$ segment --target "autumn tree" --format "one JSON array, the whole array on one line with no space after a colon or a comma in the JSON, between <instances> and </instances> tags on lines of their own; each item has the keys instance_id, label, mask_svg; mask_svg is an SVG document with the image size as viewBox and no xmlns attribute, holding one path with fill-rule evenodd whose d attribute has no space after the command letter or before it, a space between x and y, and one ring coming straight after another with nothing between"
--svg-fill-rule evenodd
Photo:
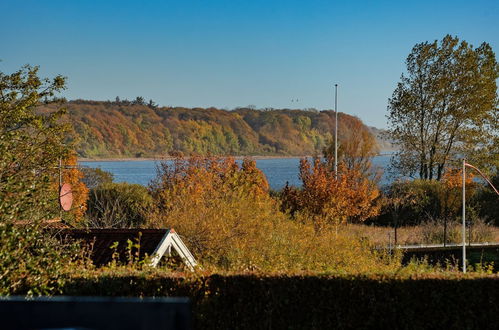
<instances>
[{"instance_id":1,"label":"autumn tree","mask_svg":"<svg viewBox=\"0 0 499 330\"><path fill-rule=\"evenodd\" d=\"M442 181L437 190L440 207L440 215L443 221L444 229L444 246L447 242L448 230L448 222L459 215L462 207L462 180L463 174L461 169L452 168L445 172L441 181ZM468 196L472 196L476 190L476 184L473 180L474 174L467 172L465 181L467 193Z\"/></svg>"},{"instance_id":2,"label":"autumn tree","mask_svg":"<svg viewBox=\"0 0 499 330\"><path fill-rule=\"evenodd\" d=\"M388 213L391 219L391 224L394 229L394 244L396 245L398 242L398 229L401 225L401 215L406 207L415 205L418 201L417 196L411 189L407 189L408 187L407 183L402 181L397 181L389 185L384 192L382 203L383 203L384 212Z\"/></svg>"},{"instance_id":3,"label":"autumn tree","mask_svg":"<svg viewBox=\"0 0 499 330\"><path fill-rule=\"evenodd\" d=\"M305 158L300 161L300 177L304 185L300 190L289 188L283 191L283 206L291 210L303 221L312 223L316 233L320 233L328 226L335 226L349 222L364 222L367 218L378 215L380 209L376 202L379 192L375 184L356 169L349 169L342 161L339 165L337 176L328 162L316 158L311 162Z\"/></svg>"},{"instance_id":4,"label":"autumn tree","mask_svg":"<svg viewBox=\"0 0 499 330\"><path fill-rule=\"evenodd\" d=\"M205 261L210 261L223 267L230 267L244 260L262 257L254 255L254 251L261 249L260 245L272 231L274 221L278 221L280 217L277 203L269 196L267 180L261 171L257 169L254 160L246 159L240 165L232 158L202 157L198 156L186 158L178 156L171 162L162 162L158 170L158 175L150 188L157 210L156 219L149 224L161 227L173 227L184 235L189 246L195 253L202 254Z\"/></svg>"},{"instance_id":5,"label":"autumn tree","mask_svg":"<svg viewBox=\"0 0 499 330\"><path fill-rule=\"evenodd\" d=\"M393 168L403 175L416 176L425 180L441 180L448 165L451 160L463 156L489 168L499 160L498 146L493 143L498 134L498 104L496 80L499 76L499 67L492 49L488 43L483 43L477 48L448 34L440 41L418 43L414 46L406 61L407 73L403 74L388 104L388 135L400 148L393 158Z\"/></svg>"},{"instance_id":6,"label":"autumn tree","mask_svg":"<svg viewBox=\"0 0 499 330\"><path fill-rule=\"evenodd\" d=\"M70 184L73 198L72 206L70 212L71 221L78 222L82 220L87 208L87 201L89 193L89 189L88 188L83 180L85 174L77 167L77 157L75 152L71 152L67 158L61 161L61 177L62 183L66 183ZM57 190L59 185L59 180L54 180L55 189Z\"/></svg>"},{"instance_id":7,"label":"autumn tree","mask_svg":"<svg viewBox=\"0 0 499 330\"><path fill-rule=\"evenodd\" d=\"M357 171L367 176L374 173L372 171L372 157L376 156L379 151L376 139L366 126L362 122L358 117L352 117L342 123L343 131L341 137L338 142L338 161L343 163L348 169ZM334 164L334 142L330 142L324 150L324 156L330 164Z\"/></svg>"}]
</instances>

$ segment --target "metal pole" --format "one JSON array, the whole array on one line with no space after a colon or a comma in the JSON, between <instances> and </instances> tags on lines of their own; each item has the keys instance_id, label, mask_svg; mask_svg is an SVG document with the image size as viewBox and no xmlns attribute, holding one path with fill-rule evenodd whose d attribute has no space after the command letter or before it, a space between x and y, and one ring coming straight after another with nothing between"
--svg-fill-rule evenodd
<instances>
[{"instance_id":1,"label":"metal pole","mask_svg":"<svg viewBox=\"0 0 499 330\"><path fill-rule=\"evenodd\" d=\"M337 156L338 143L337 138L338 140L338 121L337 102L337 92L338 84L335 84L335 157L335 162L334 166L335 172L335 177L337 180L338 172L338 154Z\"/></svg>"},{"instance_id":2,"label":"metal pole","mask_svg":"<svg viewBox=\"0 0 499 330\"><path fill-rule=\"evenodd\" d=\"M463 273L466 273L466 224L465 220L466 222L465 216L466 218L465 207L465 198L466 194L465 187L465 179L466 173L465 164L465 159L463 159L463 173L462 184L463 188L462 193L462 225L463 251L462 255L463 261Z\"/></svg>"},{"instance_id":3,"label":"metal pole","mask_svg":"<svg viewBox=\"0 0 499 330\"><path fill-rule=\"evenodd\" d=\"M62 205L60 205L60 190L62 186L62 158L59 158L59 190L58 194L59 194L58 198L59 200L59 212L60 220L62 221L63 212L62 207Z\"/></svg>"}]
</instances>

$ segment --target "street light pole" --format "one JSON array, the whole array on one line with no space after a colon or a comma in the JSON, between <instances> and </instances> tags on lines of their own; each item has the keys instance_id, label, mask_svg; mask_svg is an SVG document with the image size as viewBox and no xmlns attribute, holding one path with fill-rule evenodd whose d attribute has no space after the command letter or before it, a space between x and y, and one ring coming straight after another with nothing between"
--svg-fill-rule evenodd
<instances>
[{"instance_id":1,"label":"street light pole","mask_svg":"<svg viewBox=\"0 0 499 330\"><path fill-rule=\"evenodd\" d=\"M465 199L466 193L465 186L466 180L465 182L466 170L466 163L464 158L463 161L463 167L462 172L463 170L462 187L463 185L462 194L462 241L463 239L462 246L463 270L463 273L466 273L466 224L465 215L466 217L465 208Z\"/></svg>"},{"instance_id":2,"label":"street light pole","mask_svg":"<svg viewBox=\"0 0 499 330\"><path fill-rule=\"evenodd\" d=\"M491 187L499 197L499 191L492 183L482 172L481 170L474 166L466 162L466 161L463 157L463 174L462 183L463 187L462 192L462 226L463 226L462 230L463 244L462 242L463 248L462 246L463 254L463 273L466 273L466 218L465 220L466 212L465 205L466 199L465 201L466 192L465 188L466 180L466 166L467 166L477 171L482 177ZM471 231L469 240L471 246Z\"/></svg>"},{"instance_id":3,"label":"street light pole","mask_svg":"<svg viewBox=\"0 0 499 330\"><path fill-rule=\"evenodd\" d=\"M335 177L337 180L338 174L338 153L337 155L338 147L338 140L337 142L338 136L338 121L337 102L337 94L338 84L335 84L335 157L335 161L334 165L335 173Z\"/></svg>"}]
</instances>

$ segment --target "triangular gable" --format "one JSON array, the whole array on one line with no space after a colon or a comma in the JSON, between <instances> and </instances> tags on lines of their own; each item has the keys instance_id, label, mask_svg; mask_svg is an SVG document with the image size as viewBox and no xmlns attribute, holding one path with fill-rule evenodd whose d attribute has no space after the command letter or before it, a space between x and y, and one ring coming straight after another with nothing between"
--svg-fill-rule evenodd
<instances>
[{"instance_id":1,"label":"triangular gable","mask_svg":"<svg viewBox=\"0 0 499 330\"><path fill-rule=\"evenodd\" d=\"M197 265L196 261L187 247L183 242L180 237L172 227L164 236L163 238L152 255L152 259L150 264L152 267L156 267L163 256L166 253L170 254L172 246L174 249L191 271L194 271L194 269Z\"/></svg>"},{"instance_id":2,"label":"triangular gable","mask_svg":"<svg viewBox=\"0 0 499 330\"><path fill-rule=\"evenodd\" d=\"M90 248L90 257L96 266L102 266L107 264L113 260L113 255L116 253L121 261L126 260L126 255L131 252L133 254L140 253L139 258L143 258L147 255L151 256L150 266L156 267L165 253L170 254L172 247L182 260L191 271L198 265L196 261L182 240L173 228L169 229L142 229L138 228L130 229L112 229L90 228L88 229L63 229L55 234L63 240L69 239L81 241L85 245ZM132 251L127 251L127 247L128 241L140 243L140 249L133 248ZM117 248L113 250L111 246L117 242L118 244Z\"/></svg>"}]
</instances>

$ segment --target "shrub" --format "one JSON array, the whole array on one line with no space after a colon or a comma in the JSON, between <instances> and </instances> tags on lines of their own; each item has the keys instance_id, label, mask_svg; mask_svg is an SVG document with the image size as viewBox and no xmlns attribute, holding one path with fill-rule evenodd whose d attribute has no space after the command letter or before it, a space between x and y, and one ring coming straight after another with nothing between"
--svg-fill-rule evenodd
<instances>
[{"instance_id":1,"label":"shrub","mask_svg":"<svg viewBox=\"0 0 499 330\"><path fill-rule=\"evenodd\" d=\"M40 229L36 224L29 224L22 226L0 222L0 267L1 271L0 280L0 295L22 294L33 295L44 295L58 293L68 274L68 270L73 266L72 255L77 252L72 246L61 246L59 241L51 237Z\"/></svg>"},{"instance_id":2,"label":"shrub","mask_svg":"<svg viewBox=\"0 0 499 330\"><path fill-rule=\"evenodd\" d=\"M383 204L380 215L371 222L381 225L404 226L409 226L418 225L430 221L437 221L445 224L453 221L459 218L461 214L462 198L462 171L450 168L443 176L442 181L430 180L396 181L384 189L383 194ZM475 196L477 185L473 180L473 176L468 173L466 182L468 206L470 210L476 207Z\"/></svg>"},{"instance_id":3,"label":"shrub","mask_svg":"<svg viewBox=\"0 0 499 330\"><path fill-rule=\"evenodd\" d=\"M81 167L80 170L83 174L82 182L86 185L88 189L94 189L113 182L113 174L109 172L103 170L99 168Z\"/></svg>"},{"instance_id":4,"label":"shrub","mask_svg":"<svg viewBox=\"0 0 499 330\"><path fill-rule=\"evenodd\" d=\"M260 246L265 245L265 236L270 234L276 221L280 221L282 217L275 202L268 194L268 185L264 176L256 167L254 161L245 159L240 168L233 158L199 157L184 158L178 157L172 164L163 162L158 169L158 176L150 188L158 209L157 217L154 225L162 227L173 227L186 238L187 244L202 259L227 268L233 267L234 262L251 265L251 257L246 253L251 249L263 250Z\"/></svg>"},{"instance_id":5,"label":"shrub","mask_svg":"<svg viewBox=\"0 0 499 330\"><path fill-rule=\"evenodd\" d=\"M139 227L145 225L153 206L153 200L146 187L137 184L119 183L110 183L98 187L91 190L89 197L87 215L87 226L105 228L126 228Z\"/></svg>"},{"instance_id":6,"label":"shrub","mask_svg":"<svg viewBox=\"0 0 499 330\"><path fill-rule=\"evenodd\" d=\"M279 209L279 204L268 194L268 186L263 175L255 166L255 162L247 159L240 166L231 158L206 158L195 157L187 159L178 158L171 163L164 163L160 166L157 178L151 188L153 196L157 205L156 226L165 227L173 227L185 237L186 244L203 263L205 268L224 270L298 271L357 272L378 270L396 266L398 260L388 260L373 252L368 244L350 235L338 235L324 228L319 237L309 222L290 221Z\"/></svg>"},{"instance_id":7,"label":"shrub","mask_svg":"<svg viewBox=\"0 0 499 330\"><path fill-rule=\"evenodd\" d=\"M318 234L328 225L336 225L348 222L364 222L367 218L377 215L379 211L379 207L376 202L379 192L374 182L366 178L364 174L355 169L350 169L340 162L337 176L328 162L322 162L317 157L312 164L305 158L300 161L300 177L303 183L303 188L299 190L286 187L283 191L283 198L282 208L290 211L292 215L305 221L311 221Z\"/></svg>"},{"instance_id":8,"label":"shrub","mask_svg":"<svg viewBox=\"0 0 499 330\"><path fill-rule=\"evenodd\" d=\"M491 187L485 184L486 185L481 186L477 194L476 200L479 205L480 209L479 213L481 217L485 218L492 223L497 226L499 226L499 197L491 188ZM499 173L492 177L491 183L499 190Z\"/></svg>"}]
</instances>

